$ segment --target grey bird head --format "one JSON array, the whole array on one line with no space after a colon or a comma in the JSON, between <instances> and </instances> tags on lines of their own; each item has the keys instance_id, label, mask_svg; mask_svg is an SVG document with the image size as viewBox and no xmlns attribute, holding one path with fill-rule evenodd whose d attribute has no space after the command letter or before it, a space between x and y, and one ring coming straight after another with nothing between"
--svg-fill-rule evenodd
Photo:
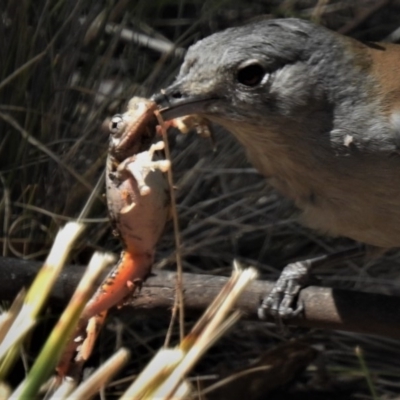
<instances>
[{"instance_id":1,"label":"grey bird head","mask_svg":"<svg viewBox=\"0 0 400 400\"><path fill-rule=\"evenodd\" d=\"M343 58L343 46L337 41L338 35L326 29L305 21L296 19L262 21L226 30L201 40L189 49L176 81L160 95L155 97L156 102L164 107L164 117L168 119L191 113L203 113L210 117L241 121L263 117L267 118L282 116L295 118L306 110L309 116L311 108L320 109L332 100L327 89L337 78L331 73L335 71L334 64L346 62Z\"/></svg>"},{"instance_id":2,"label":"grey bird head","mask_svg":"<svg viewBox=\"0 0 400 400\"><path fill-rule=\"evenodd\" d=\"M195 44L189 49L176 81L154 98L165 120L197 113L221 125L231 132L246 149L249 160L280 192L292 199L302 212L301 221L310 227L332 235L341 235L382 247L398 246L400 235L398 224L387 224L389 220L398 220L400 192L393 182L400 167L395 132L399 101L398 68L400 57L400 47L381 44L364 44L308 22L296 19L282 19L259 22L217 33Z\"/></svg>"}]
</instances>

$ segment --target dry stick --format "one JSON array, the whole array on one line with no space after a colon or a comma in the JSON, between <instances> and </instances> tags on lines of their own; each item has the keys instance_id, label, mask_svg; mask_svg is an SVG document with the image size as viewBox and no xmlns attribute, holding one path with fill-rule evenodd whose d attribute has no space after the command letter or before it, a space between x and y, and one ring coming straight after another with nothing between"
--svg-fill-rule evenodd
<instances>
[{"instance_id":1,"label":"dry stick","mask_svg":"<svg viewBox=\"0 0 400 400\"><path fill-rule=\"evenodd\" d=\"M314 22L319 23L322 16L324 12L324 10L329 0L318 0L318 1L314 8L312 12L311 17L314 21Z\"/></svg>"},{"instance_id":2,"label":"dry stick","mask_svg":"<svg viewBox=\"0 0 400 400\"><path fill-rule=\"evenodd\" d=\"M98 195L99 191L103 188L106 169L104 169L95 186L91 192L87 201L78 217L78 222L83 222L82 220L87 216L92 206Z\"/></svg>"},{"instance_id":3,"label":"dry stick","mask_svg":"<svg viewBox=\"0 0 400 400\"><path fill-rule=\"evenodd\" d=\"M165 146L164 150L165 150L166 159L170 161L171 165L167 172L168 182L170 189L170 195L172 216L173 220L176 255L177 270L176 289L176 302L173 307L179 306L179 318L180 342L184 339L185 335L184 330L184 311L183 288L183 272L181 248L181 242L180 231L174 186L173 182L172 163L167 133L167 129L164 121L158 110L156 110L155 114L161 129L161 131ZM169 331L169 335L167 335L168 341L166 340L165 346L168 347L169 339L176 313L173 312Z\"/></svg>"},{"instance_id":4,"label":"dry stick","mask_svg":"<svg viewBox=\"0 0 400 400\"><path fill-rule=\"evenodd\" d=\"M400 339L400 297L349 290L318 287L309 287L301 291L299 298L304 305L304 313L289 321L291 325L325 329L347 331L385 336ZM140 294L132 303L133 310L128 306L119 311L128 317L141 315L150 319L156 315L166 315L176 300L176 285L177 277L175 272L162 271L153 271L156 275L149 278L145 283ZM0 257L0 300L12 300L22 287L28 287L42 265L38 262ZM228 278L219 276L203 275L184 273L185 287L185 306L187 310L197 314L205 310L220 291L225 284ZM256 310L260 300L264 296L274 287L275 282L269 281L253 281L237 302L237 308L243 312L243 320L259 321ZM74 291L82 276L84 268L80 266L70 266L65 268L59 277L53 289L50 300L50 304L65 305Z\"/></svg>"},{"instance_id":5,"label":"dry stick","mask_svg":"<svg viewBox=\"0 0 400 400\"><path fill-rule=\"evenodd\" d=\"M339 29L338 32L343 34L347 34L354 30L355 29L366 20L375 13L385 6L389 4L392 0L382 0L376 2L369 8L365 10L360 12L355 18L351 20Z\"/></svg>"},{"instance_id":6,"label":"dry stick","mask_svg":"<svg viewBox=\"0 0 400 400\"><path fill-rule=\"evenodd\" d=\"M59 165L72 175L74 178L91 192L93 188L91 184L71 167L63 161L52 151L49 148L34 137L19 124L11 115L0 112L0 117L17 131L18 131L25 140L32 145L48 156Z\"/></svg>"},{"instance_id":7,"label":"dry stick","mask_svg":"<svg viewBox=\"0 0 400 400\"><path fill-rule=\"evenodd\" d=\"M176 48L174 44L162 39L150 37L150 36L142 33L136 32L134 30L125 28L121 28L119 24L107 23L104 31L108 34L114 34L119 33L121 39L126 41L135 43L149 48L155 51L166 54L173 54L174 56L183 57L185 53L185 49L181 48Z\"/></svg>"},{"instance_id":8,"label":"dry stick","mask_svg":"<svg viewBox=\"0 0 400 400\"><path fill-rule=\"evenodd\" d=\"M1 204L3 201L4 213L3 227L4 237L2 255L5 256L7 255L9 237L8 239L9 225L11 220L10 191L7 185L2 173L0 173L0 181L3 187L3 199L0 199L0 210L1 208Z\"/></svg>"},{"instance_id":9,"label":"dry stick","mask_svg":"<svg viewBox=\"0 0 400 400\"><path fill-rule=\"evenodd\" d=\"M25 204L20 202L15 201L11 204L16 207L29 210L49 217L53 219L56 219L60 221L67 221L65 222L75 221L76 219L72 217L63 215L57 213L51 212L43 208L35 206L29 204ZM96 223L96 224L109 222L109 217L89 218L83 218L80 214L79 218L79 222L86 224L92 223ZM93 190L94 191L96 190L96 186Z\"/></svg>"},{"instance_id":10,"label":"dry stick","mask_svg":"<svg viewBox=\"0 0 400 400\"><path fill-rule=\"evenodd\" d=\"M77 1L72 11L69 15L64 21L62 25L58 31L54 34L51 40L42 52L36 55L14 71L2 81L0 81L0 91L13 80L43 58L49 51L60 35L67 26L70 21L74 18L77 10L80 5L81 1Z\"/></svg>"},{"instance_id":11,"label":"dry stick","mask_svg":"<svg viewBox=\"0 0 400 400\"><path fill-rule=\"evenodd\" d=\"M175 294L174 299L174 303L172 307L170 322L165 336L164 345L165 348L168 348L171 340L173 329L174 324L179 307L179 302L177 294ZM177 287L177 283L178 281L176 279L175 284L175 290Z\"/></svg>"}]
</instances>

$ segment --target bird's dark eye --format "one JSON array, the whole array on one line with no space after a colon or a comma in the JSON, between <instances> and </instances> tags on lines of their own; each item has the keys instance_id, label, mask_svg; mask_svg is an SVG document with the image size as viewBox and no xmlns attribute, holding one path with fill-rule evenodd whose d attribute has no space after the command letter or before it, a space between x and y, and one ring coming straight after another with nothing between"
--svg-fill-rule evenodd
<instances>
[{"instance_id":1,"label":"bird's dark eye","mask_svg":"<svg viewBox=\"0 0 400 400\"><path fill-rule=\"evenodd\" d=\"M237 78L238 82L246 86L253 87L258 85L262 80L266 73L266 71L262 65L256 60L247 61L239 66L237 74Z\"/></svg>"}]
</instances>

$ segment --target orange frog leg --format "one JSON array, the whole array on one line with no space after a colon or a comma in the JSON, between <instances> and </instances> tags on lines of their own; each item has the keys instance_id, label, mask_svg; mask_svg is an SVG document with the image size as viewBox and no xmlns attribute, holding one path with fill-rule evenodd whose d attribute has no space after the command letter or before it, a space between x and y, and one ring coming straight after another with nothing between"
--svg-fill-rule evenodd
<instances>
[{"instance_id":1,"label":"orange frog leg","mask_svg":"<svg viewBox=\"0 0 400 400\"><path fill-rule=\"evenodd\" d=\"M56 369L59 377L74 376L79 373L80 369L83 364L89 357L92 351L94 343L104 323L108 309L116 305L122 305L125 300L134 292L136 288L140 289L143 282L150 273L153 260L153 254L139 254L130 249L128 249L122 252L120 259L107 276L85 307L79 320L77 328L66 349ZM71 365L71 361L78 350L78 353Z\"/></svg>"},{"instance_id":2,"label":"orange frog leg","mask_svg":"<svg viewBox=\"0 0 400 400\"><path fill-rule=\"evenodd\" d=\"M82 314L82 318L88 319L103 311L108 309L116 305L123 303L126 298L134 292L136 288L140 288L143 282L150 273L153 260L153 254L145 254L135 253L132 249L128 249L122 252L121 257L119 261L106 278L100 287L86 306Z\"/></svg>"}]
</instances>

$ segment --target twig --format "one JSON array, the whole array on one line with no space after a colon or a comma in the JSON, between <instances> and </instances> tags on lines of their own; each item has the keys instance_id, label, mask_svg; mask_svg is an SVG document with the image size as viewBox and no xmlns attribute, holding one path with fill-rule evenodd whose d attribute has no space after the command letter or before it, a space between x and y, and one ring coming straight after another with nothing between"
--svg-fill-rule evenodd
<instances>
[{"instance_id":1,"label":"twig","mask_svg":"<svg viewBox=\"0 0 400 400\"><path fill-rule=\"evenodd\" d=\"M311 17L316 23L320 23L321 18L324 13L325 7L326 7L329 0L318 0L318 1L314 8L312 12Z\"/></svg>"},{"instance_id":2,"label":"twig","mask_svg":"<svg viewBox=\"0 0 400 400\"><path fill-rule=\"evenodd\" d=\"M376 2L371 6L371 7L360 12L355 18L351 20L339 29L338 32L343 34L347 34L354 30L355 29L366 20L376 12L380 9L389 4L392 0L381 0Z\"/></svg>"},{"instance_id":3,"label":"twig","mask_svg":"<svg viewBox=\"0 0 400 400\"><path fill-rule=\"evenodd\" d=\"M175 248L177 268L176 289L176 303L173 307L179 307L180 339L182 341L185 335L184 330L184 309L183 286L183 272L181 248L181 238L178 215L176 203L176 199L172 169L172 167L168 169L167 174L170 191L171 208L174 230ZM166 125L159 111L154 112L160 126L165 147L164 148L166 159L169 160L172 166L171 155L169 145ZM174 311L172 315L175 315ZM173 323L171 322L171 328Z\"/></svg>"},{"instance_id":4,"label":"twig","mask_svg":"<svg viewBox=\"0 0 400 400\"><path fill-rule=\"evenodd\" d=\"M301 291L300 300L304 305L304 314L291 320L289 324L307 327L342 330L361 333L380 335L400 339L400 298L386 295L320 287L309 287ZM140 314L149 318L154 317L154 313L169 313L174 302L176 287L177 274L173 272L159 271L153 271L157 275L150 278L144 285L140 294L132 303L136 315ZM9 258L0 258L0 300L12 300L22 287L27 287L35 276L41 265L40 263ZM185 308L187 312L196 313L203 311L217 295L228 278L219 276L201 275L185 273L183 277L185 282ZM267 294L274 286L274 282L268 281L254 281L239 299L237 307L243 314L243 319L258 321L256 310L261 298ZM80 266L68 266L62 273L53 289L51 299L51 304L65 305L71 296L83 273L84 268ZM124 308L122 312L133 314L129 306Z\"/></svg>"},{"instance_id":5,"label":"twig","mask_svg":"<svg viewBox=\"0 0 400 400\"><path fill-rule=\"evenodd\" d=\"M113 23L107 23L105 29L106 33L110 34L114 34L119 33L122 40L129 42L134 42L140 45L162 53L171 54L181 58L185 55L185 51L183 48L175 47L175 45L164 40L153 38L145 34L134 31L126 28L122 28L118 25Z\"/></svg>"},{"instance_id":6,"label":"twig","mask_svg":"<svg viewBox=\"0 0 400 400\"><path fill-rule=\"evenodd\" d=\"M61 26L58 30L52 37L51 41L47 45L43 51L35 56L19 67L3 80L0 83L0 90L2 90L4 86L8 85L9 83L17 77L39 61L50 51L53 45L56 41L60 35L68 25L71 20L75 17L75 13L79 10L79 7L82 1L77 1L74 8L67 18L66 18Z\"/></svg>"},{"instance_id":7,"label":"twig","mask_svg":"<svg viewBox=\"0 0 400 400\"><path fill-rule=\"evenodd\" d=\"M17 131L18 131L25 140L32 145L48 156L59 165L63 168L88 190L92 192L93 188L91 184L71 167L68 164L61 160L59 156L57 155L45 145L38 140L34 137L19 124L11 115L0 112L0 117Z\"/></svg>"}]
</instances>

